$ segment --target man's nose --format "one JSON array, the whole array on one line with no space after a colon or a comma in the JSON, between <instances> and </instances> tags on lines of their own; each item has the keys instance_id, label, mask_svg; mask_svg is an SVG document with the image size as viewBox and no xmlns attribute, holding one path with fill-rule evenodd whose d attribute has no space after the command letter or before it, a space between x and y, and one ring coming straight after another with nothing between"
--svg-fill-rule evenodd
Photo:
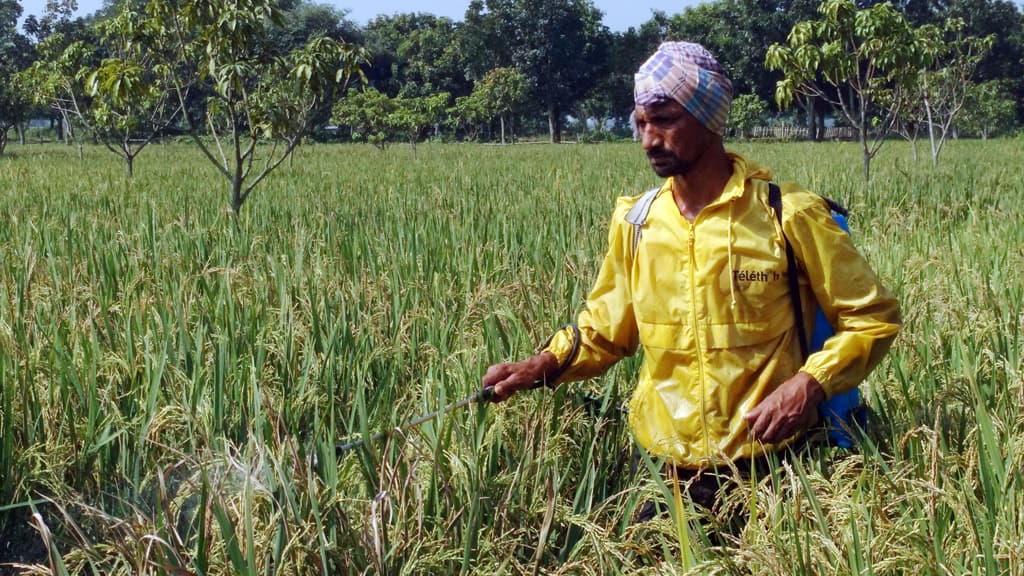
<instances>
[{"instance_id":1,"label":"man's nose","mask_svg":"<svg viewBox=\"0 0 1024 576\"><path fill-rule=\"evenodd\" d=\"M658 146L661 144L661 132L649 124L645 124L639 131L641 144L644 150L649 150Z\"/></svg>"}]
</instances>

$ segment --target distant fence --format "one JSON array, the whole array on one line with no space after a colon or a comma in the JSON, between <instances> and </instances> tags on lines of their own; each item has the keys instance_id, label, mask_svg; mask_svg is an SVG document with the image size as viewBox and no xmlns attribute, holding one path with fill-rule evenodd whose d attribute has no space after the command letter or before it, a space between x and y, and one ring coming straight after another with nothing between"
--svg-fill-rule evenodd
<instances>
[{"instance_id":1,"label":"distant fence","mask_svg":"<svg viewBox=\"0 0 1024 576\"><path fill-rule=\"evenodd\" d=\"M754 139L797 140L808 140L808 131L806 127L789 124L791 125L760 126L755 127L743 134L745 138ZM858 140L858 135L856 129L848 126L834 126L825 128L822 136L823 140Z\"/></svg>"}]
</instances>

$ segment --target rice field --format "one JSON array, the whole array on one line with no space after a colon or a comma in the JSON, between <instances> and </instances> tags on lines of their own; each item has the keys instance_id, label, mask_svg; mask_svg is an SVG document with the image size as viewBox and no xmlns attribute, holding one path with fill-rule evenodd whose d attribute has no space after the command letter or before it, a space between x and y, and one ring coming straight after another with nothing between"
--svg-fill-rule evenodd
<instances>
[{"instance_id":1,"label":"rice field","mask_svg":"<svg viewBox=\"0 0 1024 576\"><path fill-rule=\"evenodd\" d=\"M198 152L184 145L155 145L140 157L133 181L105 149L46 146L11 146L0 160L0 559L0 571L46 574L1024 574L1024 147L1019 140L949 142L939 167L913 159L908 144L889 142L872 166L873 183L864 184L856 144L740 144L735 149L774 169L778 180L796 180L849 206L855 241L902 302L905 326L890 355L862 387L873 411L868 431L857 451L819 449L743 486L729 497L750 510L741 529L723 530L727 518L703 517L676 496L651 461L636 452L618 409L630 392L638 362L630 358L599 380L519 396L501 405L468 404L417 427L338 453L335 446L393 428L474 393L488 364L526 355L579 311L602 256L614 197L642 192L658 183L637 144L488 146L435 144L387 149L348 145L305 145L252 195L237 222L231 218L226 185ZM635 511L650 499L664 500L680 513L637 525Z\"/></svg>"}]
</instances>

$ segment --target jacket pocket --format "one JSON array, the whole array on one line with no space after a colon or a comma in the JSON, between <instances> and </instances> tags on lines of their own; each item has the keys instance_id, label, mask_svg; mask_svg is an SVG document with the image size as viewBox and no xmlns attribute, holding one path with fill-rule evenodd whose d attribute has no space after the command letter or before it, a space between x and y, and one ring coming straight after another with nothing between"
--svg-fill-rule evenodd
<instances>
[{"instance_id":1,"label":"jacket pocket","mask_svg":"<svg viewBox=\"0 0 1024 576\"><path fill-rule=\"evenodd\" d=\"M665 350L678 350L691 349L693 345L693 338L692 331L688 325L654 323L637 320L640 343L646 348Z\"/></svg>"},{"instance_id":2,"label":"jacket pocket","mask_svg":"<svg viewBox=\"0 0 1024 576\"><path fill-rule=\"evenodd\" d=\"M702 348L709 349L740 348L757 345L777 338L794 326L794 312L789 309L783 309L769 319L750 322L711 323L707 324L701 334Z\"/></svg>"}]
</instances>

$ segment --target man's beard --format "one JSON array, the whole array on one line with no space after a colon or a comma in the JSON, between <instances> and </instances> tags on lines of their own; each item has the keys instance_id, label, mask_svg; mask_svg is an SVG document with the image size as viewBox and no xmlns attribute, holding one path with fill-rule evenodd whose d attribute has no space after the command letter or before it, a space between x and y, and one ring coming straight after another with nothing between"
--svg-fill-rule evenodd
<instances>
[{"instance_id":1,"label":"man's beard","mask_svg":"<svg viewBox=\"0 0 1024 576\"><path fill-rule=\"evenodd\" d=\"M657 148L647 152L652 168L659 177L669 177L685 175L691 169L691 163L680 158L665 148Z\"/></svg>"}]
</instances>

